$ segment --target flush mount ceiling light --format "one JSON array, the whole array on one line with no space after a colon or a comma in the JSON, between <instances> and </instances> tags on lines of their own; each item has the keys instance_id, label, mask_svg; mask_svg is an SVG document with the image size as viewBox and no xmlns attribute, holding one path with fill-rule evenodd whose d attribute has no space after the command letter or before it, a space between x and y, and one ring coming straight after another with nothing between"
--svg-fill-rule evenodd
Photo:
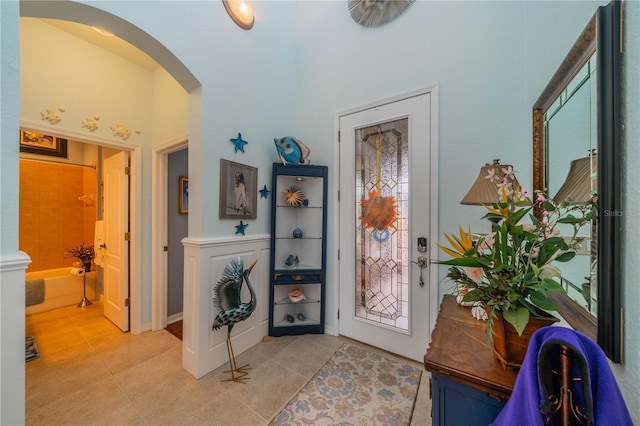
<instances>
[{"instance_id":1,"label":"flush mount ceiling light","mask_svg":"<svg viewBox=\"0 0 640 426\"><path fill-rule=\"evenodd\" d=\"M246 1L242 0L221 0L227 12L233 21L240 27L246 30L250 30L254 24L254 14L252 9Z\"/></svg>"}]
</instances>

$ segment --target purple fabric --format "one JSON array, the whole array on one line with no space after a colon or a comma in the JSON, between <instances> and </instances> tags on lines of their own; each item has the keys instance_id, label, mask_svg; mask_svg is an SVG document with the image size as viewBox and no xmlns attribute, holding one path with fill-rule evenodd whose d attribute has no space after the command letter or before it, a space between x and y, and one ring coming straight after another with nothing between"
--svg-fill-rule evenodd
<instances>
[{"instance_id":1,"label":"purple fabric","mask_svg":"<svg viewBox=\"0 0 640 426\"><path fill-rule=\"evenodd\" d=\"M629 413L604 353L596 343L586 336L574 330L565 327L552 326L542 328L535 332L532 337L524 360L520 370L511 396L503 409L491 425L498 426L535 426L544 424L544 419L541 410L545 403L544 390L538 376L539 355L542 348L549 344L562 342L567 345L575 352L577 357L586 362L586 379L583 372L583 379L588 386L586 392L591 394L584 395L585 399L593 401L593 417L587 420L587 424L620 426L633 424ZM552 374L549 372L541 372L541 374ZM546 364L544 359L541 364Z\"/></svg>"}]
</instances>

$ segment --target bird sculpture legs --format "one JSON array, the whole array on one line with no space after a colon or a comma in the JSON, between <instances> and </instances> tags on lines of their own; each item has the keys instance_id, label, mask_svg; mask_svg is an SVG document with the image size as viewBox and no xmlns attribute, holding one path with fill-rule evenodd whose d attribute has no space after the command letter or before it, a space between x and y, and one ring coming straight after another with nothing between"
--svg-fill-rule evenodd
<instances>
[{"instance_id":1,"label":"bird sculpture legs","mask_svg":"<svg viewBox=\"0 0 640 426\"><path fill-rule=\"evenodd\" d=\"M229 359L230 370L223 371L226 373L230 372L232 377L221 381L232 381L240 383L245 383L244 380L249 380L248 374L248 370L250 370L249 364L239 367L237 367L235 357L233 350L230 334L228 332L226 342Z\"/></svg>"}]
</instances>

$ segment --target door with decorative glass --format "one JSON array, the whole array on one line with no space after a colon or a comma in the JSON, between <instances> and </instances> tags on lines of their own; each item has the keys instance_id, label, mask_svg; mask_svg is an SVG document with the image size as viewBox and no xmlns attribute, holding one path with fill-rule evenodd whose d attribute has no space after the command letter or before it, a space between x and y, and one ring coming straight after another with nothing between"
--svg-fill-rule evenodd
<instances>
[{"instance_id":1,"label":"door with decorative glass","mask_svg":"<svg viewBox=\"0 0 640 426\"><path fill-rule=\"evenodd\" d=\"M429 265L437 231L437 87L427 89L339 115L340 137L340 166L339 275L340 279L339 326L340 334L415 360L421 360L425 353L437 311L437 269Z\"/></svg>"}]
</instances>

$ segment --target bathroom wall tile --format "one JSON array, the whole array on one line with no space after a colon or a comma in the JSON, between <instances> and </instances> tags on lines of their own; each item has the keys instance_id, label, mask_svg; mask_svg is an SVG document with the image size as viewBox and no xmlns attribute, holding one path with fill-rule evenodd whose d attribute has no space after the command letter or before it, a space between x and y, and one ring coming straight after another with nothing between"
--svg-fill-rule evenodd
<instances>
[{"instance_id":1,"label":"bathroom wall tile","mask_svg":"<svg viewBox=\"0 0 640 426\"><path fill-rule=\"evenodd\" d=\"M96 170L82 167L25 160L21 160L20 187L20 248L28 253L33 258L29 271L58 268L71 265L78 259L64 259L64 250L85 241L93 243L93 237L95 218L95 203L85 203L77 198L87 194L96 193Z\"/></svg>"}]
</instances>

